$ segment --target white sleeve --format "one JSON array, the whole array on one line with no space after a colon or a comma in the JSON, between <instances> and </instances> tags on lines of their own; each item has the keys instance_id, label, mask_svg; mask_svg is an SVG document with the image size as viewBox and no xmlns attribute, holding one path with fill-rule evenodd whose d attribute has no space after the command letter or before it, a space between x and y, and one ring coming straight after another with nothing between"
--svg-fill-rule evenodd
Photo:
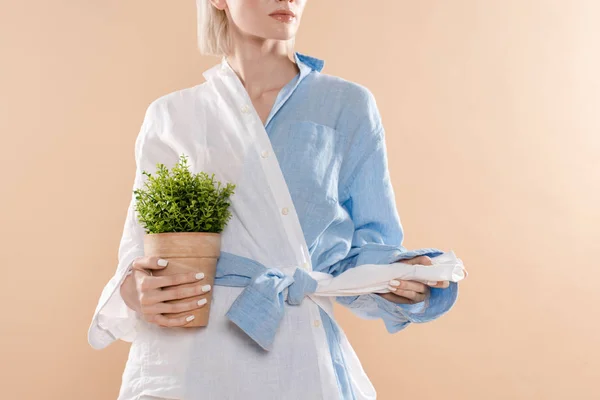
<instances>
[{"instance_id":1,"label":"white sleeve","mask_svg":"<svg viewBox=\"0 0 600 400\"><path fill-rule=\"evenodd\" d=\"M103 289L88 330L88 343L95 349L101 349L106 347L117 339L132 342L136 335L136 325L141 316L126 305L120 294L120 286L131 269L132 262L136 257L144 255L143 239L145 234L145 229L139 224L135 210L135 196L133 190L142 187L144 182L142 171L156 173L156 164L160 162L169 167L177 161L178 155L160 140L160 108L155 100L147 108L141 128L135 143L135 150L136 172L131 197L123 230L118 252L118 263L115 273Z\"/></svg>"}]
</instances>

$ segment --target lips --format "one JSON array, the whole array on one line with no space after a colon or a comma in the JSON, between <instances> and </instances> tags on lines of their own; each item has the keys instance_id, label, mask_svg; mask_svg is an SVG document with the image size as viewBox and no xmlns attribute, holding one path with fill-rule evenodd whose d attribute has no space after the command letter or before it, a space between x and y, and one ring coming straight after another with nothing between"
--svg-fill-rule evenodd
<instances>
[{"instance_id":1,"label":"lips","mask_svg":"<svg viewBox=\"0 0 600 400\"><path fill-rule=\"evenodd\" d=\"M295 17L295 15L292 11L286 10L278 10L268 15L273 16L284 16Z\"/></svg>"}]
</instances>

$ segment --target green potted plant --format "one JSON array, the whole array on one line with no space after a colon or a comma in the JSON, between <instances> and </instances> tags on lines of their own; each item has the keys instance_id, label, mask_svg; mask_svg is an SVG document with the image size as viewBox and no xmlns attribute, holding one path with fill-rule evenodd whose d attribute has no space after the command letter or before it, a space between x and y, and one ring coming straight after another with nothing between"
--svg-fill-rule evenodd
<instances>
[{"instance_id":1,"label":"green potted plant","mask_svg":"<svg viewBox=\"0 0 600 400\"><path fill-rule=\"evenodd\" d=\"M170 171L164 164L158 163L155 175L142 171L147 178L143 187L134 190L136 200L135 207L139 223L145 228L144 243L144 255L158 256L169 260L168 267L151 272L156 276L170 275L188 272L203 272L205 276L204 281L213 286L221 245L221 233L231 217L229 198L234 193L235 185L230 183L224 186L206 173L192 174L188 168L187 156L181 155L178 162ZM207 326L213 290L196 297L195 301L203 297L207 299L206 305L193 311L195 318L184 327ZM172 318L191 313L187 311L179 313L165 313L165 317ZM188 301L193 298L169 300L165 303L175 303ZM188 283L181 286L191 286L195 283Z\"/></svg>"}]
</instances>

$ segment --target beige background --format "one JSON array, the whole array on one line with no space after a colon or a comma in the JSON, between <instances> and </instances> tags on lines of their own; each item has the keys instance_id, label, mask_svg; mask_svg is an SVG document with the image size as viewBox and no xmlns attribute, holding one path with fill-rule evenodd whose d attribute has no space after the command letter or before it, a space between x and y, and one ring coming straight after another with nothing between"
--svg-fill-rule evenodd
<instances>
[{"instance_id":1,"label":"beige background","mask_svg":"<svg viewBox=\"0 0 600 400\"><path fill-rule=\"evenodd\" d=\"M326 60L324 72L362 83L375 93L386 127L391 172L408 248L435 247L455 251L471 272L454 309L441 319L389 335L381 321L361 320L337 304L338 316L382 399L599 399L600 359L599 343L600 135L600 1L513 0L395 1L311 0L307 7L295 49ZM0 1L0 114L2 140L0 213L3 273L1 331L1 397L7 399L116 399L129 344L119 341L103 351L94 351L86 342L87 329L103 286L114 272L117 250L134 173L133 145L147 104L162 94L202 82L201 72L219 60L200 56L195 49L195 7L193 1Z\"/></svg>"}]
</instances>

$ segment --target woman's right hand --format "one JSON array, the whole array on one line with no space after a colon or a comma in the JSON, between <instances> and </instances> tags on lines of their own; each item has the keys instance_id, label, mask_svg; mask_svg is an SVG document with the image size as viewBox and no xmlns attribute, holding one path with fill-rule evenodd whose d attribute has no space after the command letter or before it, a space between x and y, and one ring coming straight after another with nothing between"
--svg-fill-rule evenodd
<instances>
[{"instance_id":1,"label":"woman's right hand","mask_svg":"<svg viewBox=\"0 0 600 400\"><path fill-rule=\"evenodd\" d=\"M156 270L167 267L159 265L160 258L155 256L139 256L132 262L132 273L128 275L122 283L120 288L121 296L128 307L141 314L146 321L165 327L183 326L191 322L192 315L175 318L167 318L162 313L175 313L193 310L205 306L206 302L204 298L198 301L194 300L178 303L164 303L169 300L187 298L203 294L211 290L211 286L203 282L204 274L194 272L178 274L167 276L151 276L149 270ZM198 281L198 284L186 287L176 287L179 285Z\"/></svg>"}]
</instances>

